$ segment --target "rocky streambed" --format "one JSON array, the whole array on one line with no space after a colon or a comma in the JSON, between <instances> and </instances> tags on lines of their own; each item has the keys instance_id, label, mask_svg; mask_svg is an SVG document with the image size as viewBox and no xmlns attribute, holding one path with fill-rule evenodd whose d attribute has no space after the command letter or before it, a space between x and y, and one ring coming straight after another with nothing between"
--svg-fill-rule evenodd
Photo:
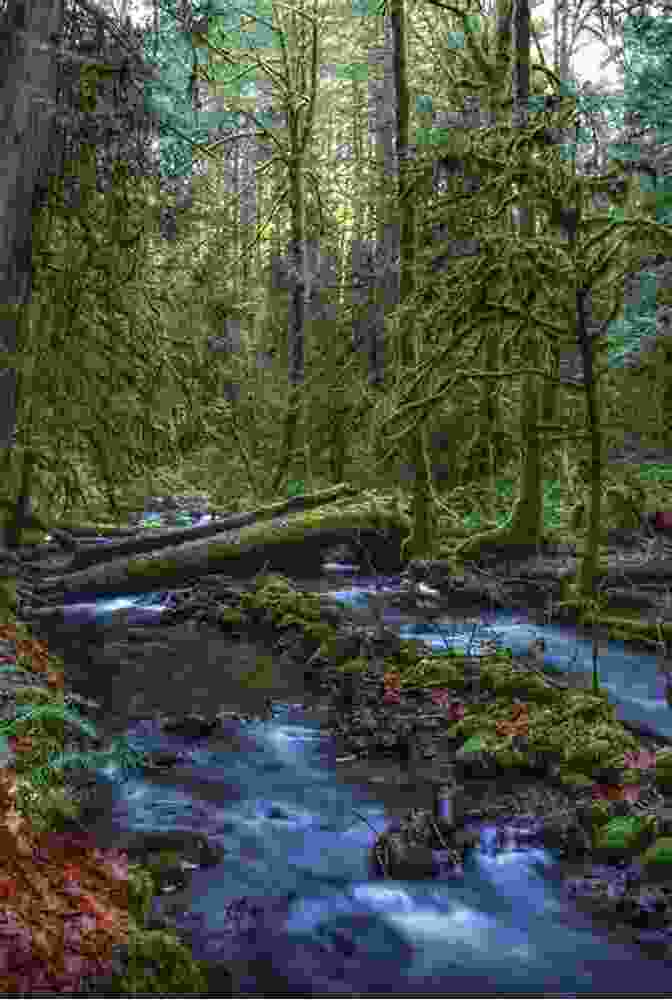
<instances>
[{"instance_id":1,"label":"rocky streambed","mask_svg":"<svg viewBox=\"0 0 672 1000\"><path fill-rule=\"evenodd\" d=\"M552 846L558 860L554 875L563 893L601 922L610 935L665 960L669 954L672 920L668 854L672 833L669 758L665 741L637 735L612 720L605 699L583 691L564 690L539 675L538 662L491 657L428 657L429 650L347 610L325 594L304 593L278 577L261 577L246 583L211 574L171 595L171 607L145 626L91 624L74 632L43 618L40 628L53 651L63 653L71 686L101 707L93 711L106 739L150 719L157 730L225 754L255 744L246 727L251 720L267 717L274 703L300 701L332 738L329 761L342 780L369 789L395 819L384 829L378 829L368 849L369 877L376 880L457 879L486 821L495 825L495 844ZM179 910L189 906L189 871L222 861L216 845L189 832L124 833L121 840L133 855L156 865L170 891L157 901L157 920L179 923ZM84 805L80 821L99 838L120 845L120 830L113 820L114 786L85 772L72 785ZM189 765L189 752L159 750L148 757L145 774L154 783L221 798ZM272 928L274 918L258 903L239 903L234 923ZM234 989L233 963L215 963L209 971L217 995L258 995L225 992L227 982ZM568 763L561 752L571 736L578 750ZM439 583L436 565L426 578ZM548 736L563 733L555 746Z\"/></svg>"}]
</instances>

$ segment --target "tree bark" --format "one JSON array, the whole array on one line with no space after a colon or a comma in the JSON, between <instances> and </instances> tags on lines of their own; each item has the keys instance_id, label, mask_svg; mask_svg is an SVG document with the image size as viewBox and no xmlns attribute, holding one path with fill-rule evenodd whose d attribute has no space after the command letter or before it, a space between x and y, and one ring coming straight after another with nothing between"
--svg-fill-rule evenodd
<instances>
[{"instance_id":1,"label":"tree bark","mask_svg":"<svg viewBox=\"0 0 672 1000\"><path fill-rule=\"evenodd\" d=\"M9 0L0 23L0 218L0 383L0 450L9 461L16 436L16 367L1 362L10 362L17 349L17 330L23 311L29 306L32 288L32 213L34 189L40 166L47 151L56 81L56 68L52 42L61 33L63 21L63 0ZM0 619L15 612L16 581L14 577L4 576L0 593ZM6 547L4 522L0 517L0 551Z\"/></svg>"}]
</instances>

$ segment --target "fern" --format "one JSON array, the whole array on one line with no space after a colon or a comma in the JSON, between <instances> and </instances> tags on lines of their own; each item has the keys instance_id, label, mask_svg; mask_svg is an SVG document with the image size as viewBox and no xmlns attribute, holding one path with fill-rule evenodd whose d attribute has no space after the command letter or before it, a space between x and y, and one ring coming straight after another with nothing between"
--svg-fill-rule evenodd
<instances>
[{"instance_id":1,"label":"fern","mask_svg":"<svg viewBox=\"0 0 672 1000\"><path fill-rule=\"evenodd\" d=\"M133 749L124 737L116 737L107 750L95 751L60 753L52 754L44 765L38 766L25 773L22 777L34 786L45 786L53 783L55 773L71 767L94 770L111 765L120 768L120 780L124 780L131 774L140 770L146 761L146 753ZM46 704L28 704L17 708L13 719L0 723L0 736L14 735L25 726L26 722L38 723L48 721L67 722L93 739L98 739L98 732L94 725L83 718L75 711L58 702Z\"/></svg>"},{"instance_id":2,"label":"fern","mask_svg":"<svg viewBox=\"0 0 672 1000\"><path fill-rule=\"evenodd\" d=\"M51 720L63 722L68 722L73 726L81 730L93 739L97 738L97 732L94 726L75 712L58 703L49 704L28 704L17 708L13 719L0 723L0 735L15 735L25 722L41 722Z\"/></svg>"},{"instance_id":3,"label":"fern","mask_svg":"<svg viewBox=\"0 0 672 1000\"><path fill-rule=\"evenodd\" d=\"M97 751L77 751L52 755L48 760L46 765L32 769L26 776L31 783L38 786L52 784L54 773L73 767L94 771L111 765L118 768L120 772L118 780L125 780L142 769L147 759L145 752L133 749L124 736L114 739L107 750Z\"/></svg>"}]
</instances>

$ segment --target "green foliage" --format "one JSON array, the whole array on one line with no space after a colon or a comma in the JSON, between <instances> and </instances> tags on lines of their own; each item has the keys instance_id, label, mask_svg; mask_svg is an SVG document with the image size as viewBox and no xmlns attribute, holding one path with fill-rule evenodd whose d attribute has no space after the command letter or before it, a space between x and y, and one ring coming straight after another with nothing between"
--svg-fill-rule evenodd
<instances>
[{"instance_id":1,"label":"green foliage","mask_svg":"<svg viewBox=\"0 0 672 1000\"><path fill-rule=\"evenodd\" d=\"M287 483L287 496L291 497L303 494L305 491L305 482L302 480L293 480Z\"/></svg>"},{"instance_id":2,"label":"green foliage","mask_svg":"<svg viewBox=\"0 0 672 1000\"><path fill-rule=\"evenodd\" d=\"M20 778L17 782L16 799L16 809L29 820L36 831L43 832L59 828L64 820L78 819L80 807L64 786L56 784L45 785L41 784L36 786L24 778Z\"/></svg>"},{"instance_id":3,"label":"green foliage","mask_svg":"<svg viewBox=\"0 0 672 1000\"><path fill-rule=\"evenodd\" d=\"M128 868L128 904L129 916L140 926L144 925L149 915L152 898L156 891L156 887L151 872L141 865L129 863Z\"/></svg>"}]
</instances>

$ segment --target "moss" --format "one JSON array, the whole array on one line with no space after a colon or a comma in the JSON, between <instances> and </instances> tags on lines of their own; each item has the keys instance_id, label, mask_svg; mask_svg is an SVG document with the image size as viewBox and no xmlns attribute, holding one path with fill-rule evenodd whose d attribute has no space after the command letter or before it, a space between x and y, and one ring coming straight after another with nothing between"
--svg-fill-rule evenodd
<instances>
[{"instance_id":1,"label":"moss","mask_svg":"<svg viewBox=\"0 0 672 1000\"><path fill-rule=\"evenodd\" d=\"M39 686L27 683L26 685L14 689L12 694L14 699L17 704L25 704L23 703L37 704L58 703L63 704L63 699Z\"/></svg>"},{"instance_id":2,"label":"moss","mask_svg":"<svg viewBox=\"0 0 672 1000\"><path fill-rule=\"evenodd\" d=\"M267 688L273 684L275 677L276 668L274 662L273 657L269 656L257 655L255 666L240 676L240 683L249 688L256 689L262 689Z\"/></svg>"},{"instance_id":3,"label":"moss","mask_svg":"<svg viewBox=\"0 0 672 1000\"><path fill-rule=\"evenodd\" d=\"M305 634L307 638L314 640L321 644L328 641L335 634L336 630L328 624L323 622L308 622L305 628Z\"/></svg>"},{"instance_id":4,"label":"moss","mask_svg":"<svg viewBox=\"0 0 672 1000\"><path fill-rule=\"evenodd\" d=\"M597 800L590 804L589 817L591 826L595 832L600 828L606 825L612 819L612 807L610 802Z\"/></svg>"},{"instance_id":5,"label":"moss","mask_svg":"<svg viewBox=\"0 0 672 1000\"><path fill-rule=\"evenodd\" d=\"M218 621L221 626L236 626L245 624L248 620L246 615L240 610L236 608L223 608L218 615Z\"/></svg>"},{"instance_id":6,"label":"moss","mask_svg":"<svg viewBox=\"0 0 672 1000\"><path fill-rule=\"evenodd\" d=\"M672 751L663 751L656 754L655 773L655 779L656 783L662 791L668 791L672 789Z\"/></svg>"},{"instance_id":7,"label":"moss","mask_svg":"<svg viewBox=\"0 0 672 1000\"><path fill-rule=\"evenodd\" d=\"M639 858L643 866L645 876L672 878L672 837L658 837L646 850Z\"/></svg>"},{"instance_id":8,"label":"moss","mask_svg":"<svg viewBox=\"0 0 672 1000\"><path fill-rule=\"evenodd\" d=\"M462 665L451 658L435 657L425 657L418 660L401 674L401 688L408 688L422 686L445 686L457 692L464 690L466 682Z\"/></svg>"},{"instance_id":9,"label":"moss","mask_svg":"<svg viewBox=\"0 0 672 1000\"><path fill-rule=\"evenodd\" d=\"M129 577L138 576L153 576L174 573L178 569L175 560L157 558L151 559L140 559L135 559L129 560L127 564L127 572Z\"/></svg>"},{"instance_id":10,"label":"moss","mask_svg":"<svg viewBox=\"0 0 672 1000\"><path fill-rule=\"evenodd\" d=\"M503 768L517 768L522 766L526 763L528 756L526 752L513 749L512 747L504 747L495 751L494 755L496 762Z\"/></svg>"},{"instance_id":11,"label":"moss","mask_svg":"<svg viewBox=\"0 0 672 1000\"><path fill-rule=\"evenodd\" d=\"M527 742L525 753L532 755L549 751L559 755L567 773L589 775L604 767L619 766L624 749L636 749L636 741L617 720L612 719L613 708L591 695L580 693L577 699L572 692L569 697L548 706L527 703L527 724L523 731ZM512 735L497 733L497 724L511 719L512 699L505 697L498 697L493 700L474 707L459 721L447 727L446 734L453 737L470 736L477 732L484 734L486 748L505 757L512 748ZM586 718L580 713L583 708Z\"/></svg>"},{"instance_id":12,"label":"moss","mask_svg":"<svg viewBox=\"0 0 672 1000\"><path fill-rule=\"evenodd\" d=\"M129 913L134 921L139 925L143 925L148 917L152 899L156 890L156 886L150 870L138 864L130 863L128 867L128 905Z\"/></svg>"},{"instance_id":13,"label":"moss","mask_svg":"<svg viewBox=\"0 0 672 1000\"><path fill-rule=\"evenodd\" d=\"M360 673L368 668L369 664L366 658L362 657L358 657L346 660L337 667L338 671L344 673Z\"/></svg>"},{"instance_id":14,"label":"moss","mask_svg":"<svg viewBox=\"0 0 672 1000\"><path fill-rule=\"evenodd\" d=\"M189 949L171 932L163 930L146 930L131 925L129 929L128 952L128 963L124 974L113 976L111 990L126 995L145 993L165 996L170 994L203 996L207 990L207 981L200 963L194 960Z\"/></svg>"},{"instance_id":15,"label":"moss","mask_svg":"<svg viewBox=\"0 0 672 1000\"><path fill-rule=\"evenodd\" d=\"M594 846L596 853L608 858L627 857L640 850L650 843L655 833L657 821L655 817L650 815L638 816L617 817L612 819L599 830L595 838Z\"/></svg>"},{"instance_id":16,"label":"moss","mask_svg":"<svg viewBox=\"0 0 672 1000\"><path fill-rule=\"evenodd\" d=\"M30 784L19 780L17 784L16 801L17 810L24 816L29 819L33 827L39 832L44 832L61 829L64 823L70 820L75 820L80 816L81 808L78 802L72 797L67 788L62 785L55 785L37 788Z\"/></svg>"},{"instance_id":17,"label":"moss","mask_svg":"<svg viewBox=\"0 0 672 1000\"><path fill-rule=\"evenodd\" d=\"M580 790L592 787L594 783L593 779L584 774L575 772L567 768L560 767L559 780L565 785Z\"/></svg>"}]
</instances>

